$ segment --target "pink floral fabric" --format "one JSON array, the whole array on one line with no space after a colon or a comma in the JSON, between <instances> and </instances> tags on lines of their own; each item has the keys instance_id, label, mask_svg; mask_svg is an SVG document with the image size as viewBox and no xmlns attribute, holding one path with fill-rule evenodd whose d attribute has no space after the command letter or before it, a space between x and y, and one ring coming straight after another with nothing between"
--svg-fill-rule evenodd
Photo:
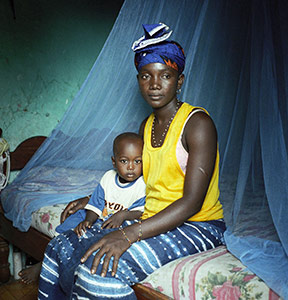
<instances>
[{"instance_id":1,"label":"pink floral fabric","mask_svg":"<svg viewBox=\"0 0 288 300\"><path fill-rule=\"evenodd\" d=\"M52 238L58 234L55 230L55 229L60 223L60 216L62 212L66 206L66 204L55 204L57 205L43 207L32 214L32 221L31 226L39 231Z\"/></svg>"},{"instance_id":2,"label":"pink floral fabric","mask_svg":"<svg viewBox=\"0 0 288 300\"><path fill-rule=\"evenodd\" d=\"M172 299L181 300L189 299L196 300L208 300L212 299L221 300L239 300L254 299L280 300L279 296L272 291L261 279L247 269L238 259L228 252L225 246L221 246L214 249L182 258L172 262L162 267L147 277L142 283L147 286L163 293Z\"/></svg>"},{"instance_id":3,"label":"pink floral fabric","mask_svg":"<svg viewBox=\"0 0 288 300\"><path fill-rule=\"evenodd\" d=\"M234 286L232 282L233 281L225 281L222 286L215 286L213 289L212 295L218 300L237 300L240 298L241 294L241 292L239 286Z\"/></svg>"}]
</instances>

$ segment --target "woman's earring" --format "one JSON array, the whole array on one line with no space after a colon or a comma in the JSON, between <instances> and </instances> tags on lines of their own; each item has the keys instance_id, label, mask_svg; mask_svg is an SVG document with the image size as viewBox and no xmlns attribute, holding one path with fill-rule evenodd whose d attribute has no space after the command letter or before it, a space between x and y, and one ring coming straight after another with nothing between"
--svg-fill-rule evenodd
<instances>
[{"instance_id":1,"label":"woman's earring","mask_svg":"<svg viewBox=\"0 0 288 300\"><path fill-rule=\"evenodd\" d=\"M175 92L178 94L182 93L181 92L181 88L180 88Z\"/></svg>"}]
</instances>

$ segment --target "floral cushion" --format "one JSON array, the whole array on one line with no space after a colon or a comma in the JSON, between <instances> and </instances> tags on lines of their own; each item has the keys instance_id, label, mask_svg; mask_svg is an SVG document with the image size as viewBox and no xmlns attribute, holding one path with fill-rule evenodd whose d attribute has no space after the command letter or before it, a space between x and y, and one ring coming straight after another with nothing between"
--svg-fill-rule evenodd
<instances>
[{"instance_id":1,"label":"floral cushion","mask_svg":"<svg viewBox=\"0 0 288 300\"><path fill-rule=\"evenodd\" d=\"M60 223L60 216L67 204L55 204L57 205L43 207L36 211L32 214L32 221L31 226L39 231L52 238L58 234L55 230L55 229Z\"/></svg>"},{"instance_id":2,"label":"floral cushion","mask_svg":"<svg viewBox=\"0 0 288 300\"><path fill-rule=\"evenodd\" d=\"M175 260L162 267L149 276L141 283L162 293L173 299L189 299L206 300L215 299L219 300L224 299L230 300L243 299L265 299L273 300L280 299L261 279L247 269L238 259L228 252L225 246L221 246L214 249Z\"/></svg>"}]
</instances>

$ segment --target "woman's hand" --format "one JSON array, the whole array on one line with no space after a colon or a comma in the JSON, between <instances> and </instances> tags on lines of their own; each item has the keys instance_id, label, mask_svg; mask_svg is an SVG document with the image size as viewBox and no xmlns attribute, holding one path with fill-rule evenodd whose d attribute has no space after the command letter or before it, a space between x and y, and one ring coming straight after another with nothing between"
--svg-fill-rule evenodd
<instances>
[{"instance_id":1,"label":"woman's hand","mask_svg":"<svg viewBox=\"0 0 288 300\"><path fill-rule=\"evenodd\" d=\"M89 197L82 197L84 198L77 199L73 201L72 201L66 206L64 210L61 214L60 219L61 225L65 220L65 219L79 210L84 208L89 201Z\"/></svg>"},{"instance_id":2,"label":"woman's hand","mask_svg":"<svg viewBox=\"0 0 288 300\"><path fill-rule=\"evenodd\" d=\"M91 271L92 274L96 273L96 271L99 265L100 261L105 253L105 256L102 268L101 275L103 277L105 277L107 273L110 260L113 256L112 276L115 276L117 270L118 264L119 259L124 252L130 247L130 243L128 241L121 232L118 230L110 233L105 236L100 240L89 248L81 259L81 262L84 263L88 258L91 254L97 250L100 250L96 254L92 264Z\"/></svg>"}]
</instances>

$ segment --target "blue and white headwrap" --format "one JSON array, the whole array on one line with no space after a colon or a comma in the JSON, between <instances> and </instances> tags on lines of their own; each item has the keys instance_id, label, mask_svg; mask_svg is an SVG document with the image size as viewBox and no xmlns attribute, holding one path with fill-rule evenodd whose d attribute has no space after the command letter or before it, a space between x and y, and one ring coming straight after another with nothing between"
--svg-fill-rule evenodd
<instances>
[{"instance_id":1,"label":"blue and white headwrap","mask_svg":"<svg viewBox=\"0 0 288 300\"><path fill-rule=\"evenodd\" d=\"M162 23L157 24L149 24L143 25L145 35L138 40L133 43L132 49L135 53L135 66L138 71L145 65L151 63L160 63L165 64L171 67L176 70L180 75L183 71L185 66L185 57L183 48L175 41L169 41L168 39L172 33L168 26Z\"/></svg>"}]
</instances>

